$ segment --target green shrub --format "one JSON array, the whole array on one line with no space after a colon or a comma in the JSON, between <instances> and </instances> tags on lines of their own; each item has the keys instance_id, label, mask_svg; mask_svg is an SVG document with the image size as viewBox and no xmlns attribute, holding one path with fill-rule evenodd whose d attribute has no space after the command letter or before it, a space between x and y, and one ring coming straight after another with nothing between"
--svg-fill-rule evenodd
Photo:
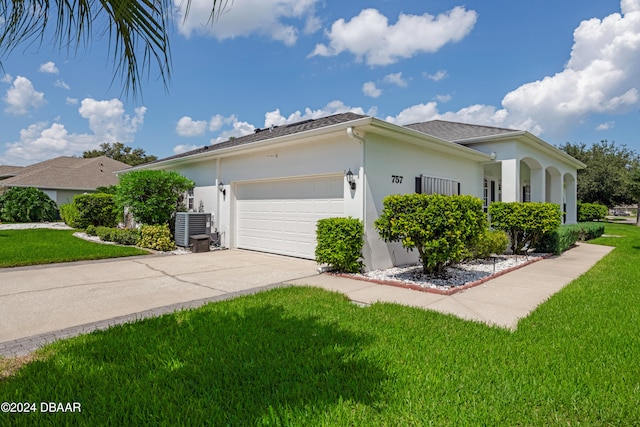
<instances>
[{"instance_id":1,"label":"green shrub","mask_svg":"<svg viewBox=\"0 0 640 427\"><path fill-rule=\"evenodd\" d=\"M138 246L161 251L169 251L174 250L176 246L171 234L169 227L166 223L162 225L145 225L140 228L140 237L138 241Z\"/></svg>"},{"instance_id":2,"label":"green shrub","mask_svg":"<svg viewBox=\"0 0 640 427\"><path fill-rule=\"evenodd\" d=\"M174 171L152 170L139 170L126 173L121 176L116 195L116 199L120 207L127 207L138 223L150 225L171 223L182 202L182 194L195 186L194 182Z\"/></svg>"},{"instance_id":3,"label":"green shrub","mask_svg":"<svg viewBox=\"0 0 640 427\"><path fill-rule=\"evenodd\" d=\"M496 229L505 231L509 236L513 253L517 254L521 254L523 247L534 247L544 234L557 229L561 222L561 214L559 205L549 203L527 202L495 202L489 205L489 214L491 218L491 225Z\"/></svg>"},{"instance_id":4,"label":"green shrub","mask_svg":"<svg viewBox=\"0 0 640 427\"><path fill-rule=\"evenodd\" d=\"M64 204L60 206L60 216L63 221L69 226L73 228L83 228L78 225L79 224L80 214L77 208L72 202L68 204Z\"/></svg>"},{"instance_id":5,"label":"green shrub","mask_svg":"<svg viewBox=\"0 0 640 427\"><path fill-rule=\"evenodd\" d=\"M383 201L383 212L373 224L384 241L400 242L408 250L417 249L423 266L423 272L441 274L445 265L450 262L456 263L464 259L469 252L467 248L474 246L487 226L481 200L471 196L455 196L416 194L386 196Z\"/></svg>"},{"instance_id":6,"label":"green shrub","mask_svg":"<svg viewBox=\"0 0 640 427\"><path fill-rule=\"evenodd\" d=\"M111 236L113 242L124 245L136 245L139 239L140 233L137 229L121 229L115 228Z\"/></svg>"},{"instance_id":7,"label":"green shrub","mask_svg":"<svg viewBox=\"0 0 640 427\"><path fill-rule=\"evenodd\" d=\"M585 222L601 220L605 219L605 218L608 213L608 208L604 205L592 203L578 203L577 208L578 222Z\"/></svg>"},{"instance_id":8,"label":"green shrub","mask_svg":"<svg viewBox=\"0 0 640 427\"><path fill-rule=\"evenodd\" d=\"M15 222L31 222L54 221L59 219L59 213L57 205L50 197L40 190L32 187L20 188L22 187L12 187L0 195L0 221Z\"/></svg>"},{"instance_id":9,"label":"green shrub","mask_svg":"<svg viewBox=\"0 0 640 427\"><path fill-rule=\"evenodd\" d=\"M114 237L113 239L115 228L103 226L99 226L95 228L96 235L101 239L101 240L110 242L114 241Z\"/></svg>"},{"instance_id":10,"label":"green shrub","mask_svg":"<svg viewBox=\"0 0 640 427\"><path fill-rule=\"evenodd\" d=\"M580 224L562 225L555 230L544 234L537 247L537 252L546 252L558 255L570 248L578 241L584 241L593 239L601 236L604 232L604 224L600 223L578 223Z\"/></svg>"},{"instance_id":11,"label":"green shrub","mask_svg":"<svg viewBox=\"0 0 640 427\"><path fill-rule=\"evenodd\" d=\"M587 222L585 223L580 223L581 231L580 241L586 241L594 239L599 237L603 235L605 231L605 225L602 223Z\"/></svg>"},{"instance_id":12,"label":"green shrub","mask_svg":"<svg viewBox=\"0 0 640 427\"><path fill-rule=\"evenodd\" d=\"M79 228L85 228L89 225L111 227L116 225L121 214L115 203L114 195L102 193L94 193L90 194L82 194L74 196L73 204L78 211L78 218L75 225Z\"/></svg>"},{"instance_id":13,"label":"green shrub","mask_svg":"<svg viewBox=\"0 0 640 427\"><path fill-rule=\"evenodd\" d=\"M480 235L476 244L469 249L469 253L466 259L476 259L487 258L493 254L501 254L505 252L509 243L509 239L506 233L501 230L491 230L487 229Z\"/></svg>"},{"instance_id":14,"label":"green shrub","mask_svg":"<svg viewBox=\"0 0 640 427\"><path fill-rule=\"evenodd\" d=\"M92 225L88 225L85 231L85 232L87 235L92 236L97 236L96 229L96 227Z\"/></svg>"},{"instance_id":15,"label":"green shrub","mask_svg":"<svg viewBox=\"0 0 640 427\"><path fill-rule=\"evenodd\" d=\"M363 224L360 220L351 217L347 218L330 218L322 219L317 222L317 245L315 251L316 262L320 263L324 263L339 271L353 273L361 271L363 265L361 260L362 256L361 252L364 242L363 238L364 234L364 228Z\"/></svg>"}]
</instances>

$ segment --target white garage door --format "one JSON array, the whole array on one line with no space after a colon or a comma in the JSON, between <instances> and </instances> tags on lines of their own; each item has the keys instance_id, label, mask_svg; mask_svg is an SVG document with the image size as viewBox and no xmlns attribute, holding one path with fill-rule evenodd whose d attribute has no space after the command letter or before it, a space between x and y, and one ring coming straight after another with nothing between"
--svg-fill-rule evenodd
<instances>
[{"instance_id":1,"label":"white garage door","mask_svg":"<svg viewBox=\"0 0 640 427\"><path fill-rule=\"evenodd\" d=\"M341 175L333 177L324 177L308 179L295 179L239 184L236 193L236 213L237 247L311 259L315 258L316 234L316 223L318 219L344 215L343 184L344 177Z\"/></svg>"}]
</instances>

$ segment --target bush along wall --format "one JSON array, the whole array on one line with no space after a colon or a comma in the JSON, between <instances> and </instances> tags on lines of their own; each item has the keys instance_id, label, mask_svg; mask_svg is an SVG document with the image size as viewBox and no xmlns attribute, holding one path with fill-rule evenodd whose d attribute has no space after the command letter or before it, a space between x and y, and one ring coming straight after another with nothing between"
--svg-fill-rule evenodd
<instances>
[{"instance_id":1,"label":"bush along wall","mask_svg":"<svg viewBox=\"0 0 640 427\"><path fill-rule=\"evenodd\" d=\"M329 218L318 220L316 229L317 245L315 251L315 256L318 264L328 264L331 268L341 272L355 273L361 271L363 267L362 258L362 249L364 242L364 228L363 224L360 220L350 217L346 218Z\"/></svg>"},{"instance_id":2,"label":"bush along wall","mask_svg":"<svg viewBox=\"0 0 640 427\"><path fill-rule=\"evenodd\" d=\"M589 222L583 223L566 225L562 225L552 232L546 233L539 242L537 251L551 253L558 255L570 248L577 242L590 240L601 236L604 232L604 224L600 223Z\"/></svg>"},{"instance_id":3,"label":"bush along wall","mask_svg":"<svg viewBox=\"0 0 640 427\"><path fill-rule=\"evenodd\" d=\"M41 190L31 187L22 188L20 187L13 187L4 192L0 197L0 221L17 222L32 222L55 221L60 218L57 204Z\"/></svg>"},{"instance_id":4,"label":"bush along wall","mask_svg":"<svg viewBox=\"0 0 640 427\"><path fill-rule=\"evenodd\" d=\"M608 212L608 208L604 205L592 203L578 203L577 208L578 222L586 222L604 220Z\"/></svg>"},{"instance_id":5,"label":"bush along wall","mask_svg":"<svg viewBox=\"0 0 640 427\"><path fill-rule=\"evenodd\" d=\"M445 195L408 194L387 196L383 200L383 212L373 224L385 242L400 242L408 250L416 249L420 256L424 274L441 274L447 264L460 262L468 256L470 247L474 247L487 227L486 215L483 211L481 200L471 196Z\"/></svg>"},{"instance_id":6,"label":"bush along wall","mask_svg":"<svg viewBox=\"0 0 640 427\"><path fill-rule=\"evenodd\" d=\"M544 234L555 230L561 225L561 214L559 205L550 203L530 202L493 202L488 208L491 219L491 224L493 228L505 231L509 236L513 253L517 254L521 254L524 248L530 248L535 247Z\"/></svg>"}]
</instances>

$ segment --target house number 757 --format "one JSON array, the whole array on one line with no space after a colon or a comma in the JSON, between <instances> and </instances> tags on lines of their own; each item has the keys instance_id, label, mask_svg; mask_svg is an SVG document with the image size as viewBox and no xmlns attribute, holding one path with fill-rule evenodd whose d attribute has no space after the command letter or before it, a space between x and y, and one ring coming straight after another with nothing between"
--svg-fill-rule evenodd
<instances>
[{"instance_id":1,"label":"house number 757","mask_svg":"<svg viewBox=\"0 0 640 427\"><path fill-rule=\"evenodd\" d=\"M392 183L398 184L402 183L403 177L404 176L392 175Z\"/></svg>"}]
</instances>

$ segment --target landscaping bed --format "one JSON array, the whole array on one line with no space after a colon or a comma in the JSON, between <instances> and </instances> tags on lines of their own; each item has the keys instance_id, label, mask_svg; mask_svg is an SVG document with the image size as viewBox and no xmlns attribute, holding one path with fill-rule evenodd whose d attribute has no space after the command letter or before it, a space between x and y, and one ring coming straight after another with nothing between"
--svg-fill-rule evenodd
<instances>
[{"instance_id":1,"label":"landscaping bed","mask_svg":"<svg viewBox=\"0 0 640 427\"><path fill-rule=\"evenodd\" d=\"M479 285L493 278L540 260L551 255L535 253L527 256L521 255L498 255L491 258L472 260L445 267L444 275L433 275L423 274L421 264L417 264L394 267L387 269L375 270L360 274L344 274L345 277L387 285L396 286L426 292L448 295Z\"/></svg>"}]
</instances>

